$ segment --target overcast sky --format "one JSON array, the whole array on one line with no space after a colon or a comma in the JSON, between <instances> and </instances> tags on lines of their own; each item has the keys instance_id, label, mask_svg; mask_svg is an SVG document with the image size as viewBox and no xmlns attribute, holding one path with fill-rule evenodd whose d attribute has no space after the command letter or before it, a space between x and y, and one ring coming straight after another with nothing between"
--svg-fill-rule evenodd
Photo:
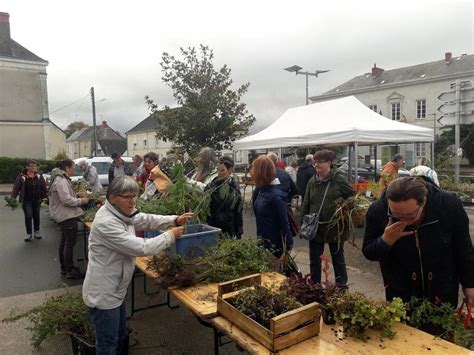
<instances>
[{"instance_id":1,"label":"overcast sky","mask_svg":"<svg viewBox=\"0 0 474 355\"><path fill-rule=\"evenodd\" d=\"M95 88L97 103L97 121L106 120L111 127L123 133L137 124L149 114L143 98L148 94L160 105L175 105L171 90L162 83L160 63L162 52L178 55L180 47L207 45L214 50L216 68L226 64L232 69L232 77L236 86L246 82L252 84L243 99L257 119L252 132L263 128L278 118L289 108L305 104L305 78L287 72L282 69L296 64L310 71L328 68L330 72L309 79L309 96L321 94L356 76L369 72L375 62L381 68L390 69L444 59L444 52L473 54L473 24L474 10L472 2L390 1L365 2L317 1L266 1L250 0L228 1L192 0L186 1L105 1L1 0L0 11L9 13L12 38L47 62L50 119L63 128L77 119L92 125L91 100L87 98L62 110L54 111L87 95L91 86Z\"/></svg>"}]
</instances>

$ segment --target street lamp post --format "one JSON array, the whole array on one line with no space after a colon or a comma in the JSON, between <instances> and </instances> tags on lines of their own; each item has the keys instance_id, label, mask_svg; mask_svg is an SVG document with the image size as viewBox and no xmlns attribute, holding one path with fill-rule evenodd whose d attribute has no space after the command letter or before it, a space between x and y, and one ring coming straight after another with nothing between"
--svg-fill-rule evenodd
<instances>
[{"instance_id":1,"label":"street lamp post","mask_svg":"<svg viewBox=\"0 0 474 355\"><path fill-rule=\"evenodd\" d=\"M329 72L329 70L317 70L313 73L308 71L304 72L301 71L303 68L297 65L293 65L293 66L283 69L289 72L293 72L297 75L301 74L306 76L306 104L307 106L309 102L308 87L308 78L309 76L313 76L318 77L318 75L324 73Z\"/></svg>"}]
</instances>

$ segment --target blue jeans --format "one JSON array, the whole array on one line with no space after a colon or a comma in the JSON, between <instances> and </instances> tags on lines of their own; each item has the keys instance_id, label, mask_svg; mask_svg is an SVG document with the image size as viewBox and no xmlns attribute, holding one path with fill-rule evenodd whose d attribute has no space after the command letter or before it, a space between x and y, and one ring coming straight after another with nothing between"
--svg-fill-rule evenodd
<instances>
[{"instance_id":1,"label":"blue jeans","mask_svg":"<svg viewBox=\"0 0 474 355\"><path fill-rule=\"evenodd\" d=\"M126 310L126 302L124 301L122 305L113 309L105 310L94 308L89 308L89 311L95 332L96 340L96 355L111 355L120 354L121 352L120 344L124 341L127 335Z\"/></svg>"},{"instance_id":2,"label":"blue jeans","mask_svg":"<svg viewBox=\"0 0 474 355\"><path fill-rule=\"evenodd\" d=\"M328 243L330 250L335 277L335 280L337 284L342 286L346 286L348 280L343 247L342 241L339 246L338 243ZM310 241L309 245L310 253L310 265L311 277L314 283L321 283L321 261L320 256L324 251L324 243Z\"/></svg>"},{"instance_id":3,"label":"blue jeans","mask_svg":"<svg viewBox=\"0 0 474 355\"><path fill-rule=\"evenodd\" d=\"M40 212L41 200L37 201L23 201L22 206L24 213L26 230L28 235L32 235L32 219L34 226L34 231L38 233L40 226Z\"/></svg>"}]
</instances>

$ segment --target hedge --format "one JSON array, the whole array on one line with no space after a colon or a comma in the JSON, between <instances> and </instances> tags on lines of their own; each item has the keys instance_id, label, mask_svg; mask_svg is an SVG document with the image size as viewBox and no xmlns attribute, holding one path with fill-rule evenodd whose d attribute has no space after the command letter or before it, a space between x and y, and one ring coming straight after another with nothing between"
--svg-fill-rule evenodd
<instances>
[{"instance_id":1,"label":"hedge","mask_svg":"<svg viewBox=\"0 0 474 355\"><path fill-rule=\"evenodd\" d=\"M26 162L31 158L18 158L0 157L0 183L13 183L20 172L26 167ZM55 162L48 160L34 159L38 164L38 168L39 172L44 173L49 172L55 167Z\"/></svg>"}]
</instances>

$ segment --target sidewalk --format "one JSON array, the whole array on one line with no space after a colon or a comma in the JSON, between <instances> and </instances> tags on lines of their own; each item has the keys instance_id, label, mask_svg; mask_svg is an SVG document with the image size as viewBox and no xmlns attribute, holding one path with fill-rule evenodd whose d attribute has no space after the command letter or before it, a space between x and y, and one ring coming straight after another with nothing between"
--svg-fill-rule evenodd
<instances>
[{"instance_id":1,"label":"sidewalk","mask_svg":"<svg viewBox=\"0 0 474 355\"><path fill-rule=\"evenodd\" d=\"M10 195L11 192L13 188L13 184L0 184L0 195Z\"/></svg>"}]
</instances>

